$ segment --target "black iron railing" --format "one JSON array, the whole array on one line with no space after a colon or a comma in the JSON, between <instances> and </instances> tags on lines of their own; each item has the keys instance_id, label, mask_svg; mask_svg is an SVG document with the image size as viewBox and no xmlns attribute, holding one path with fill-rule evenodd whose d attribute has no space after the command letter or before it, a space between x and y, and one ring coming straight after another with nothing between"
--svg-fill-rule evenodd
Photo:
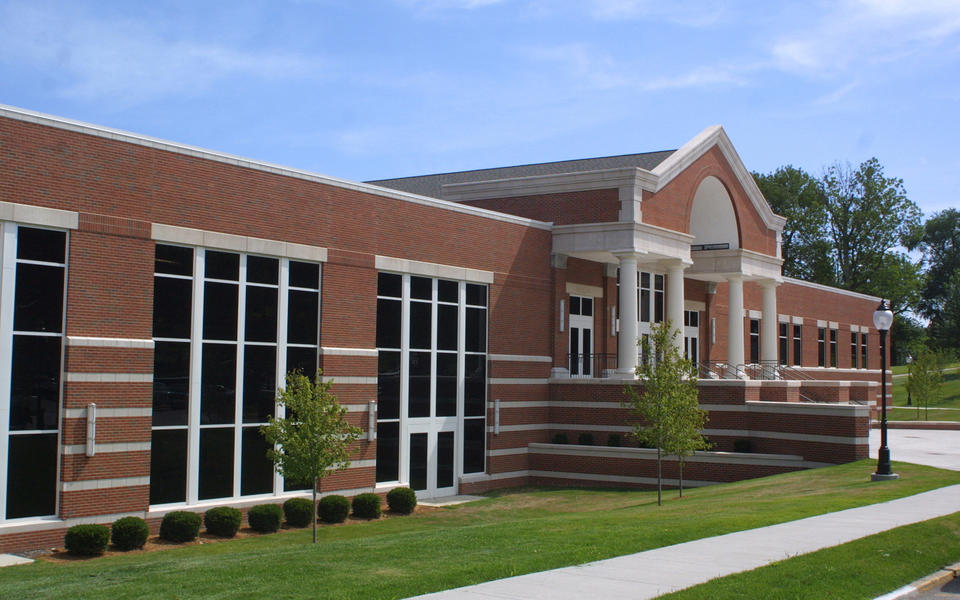
<instances>
[{"instance_id":1,"label":"black iron railing","mask_svg":"<svg viewBox=\"0 0 960 600\"><path fill-rule=\"evenodd\" d=\"M603 378L608 377L610 372L615 371L617 367L617 355L614 353L570 353L568 356L568 365L570 377L598 378Z\"/></svg>"}]
</instances>

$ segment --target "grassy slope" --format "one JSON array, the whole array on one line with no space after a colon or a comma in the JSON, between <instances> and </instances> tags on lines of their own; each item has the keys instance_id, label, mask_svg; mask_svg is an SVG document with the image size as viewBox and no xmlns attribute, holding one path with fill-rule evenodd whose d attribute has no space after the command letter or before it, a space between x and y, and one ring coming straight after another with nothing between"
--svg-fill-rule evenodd
<instances>
[{"instance_id":1,"label":"grassy slope","mask_svg":"<svg viewBox=\"0 0 960 600\"><path fill-rule=\"evenodd\" d=\"M5 597L122 598L160 597L195 598L397 598L519 574L590 561L881 501L959 482L960 473L896 462L900 480L878 484L868 481L875 464L868 461L694 490L677 500L670 492L663 508L655 505L655 492L595 490L542 490L506 492L494 498L464 506L376 522L321 529L321 543L312 546L306 530L144 554L135 553L68 564L39 563L0 569L0 589Z\"/></svg>"},{"instance_id":2,"label":"grassy slope","mask_svg":"<svg viewBox=\"0 0 960 600\"><path fill-rule=\"evenodd\" d=\"M949 516L895 529L838 546L776 563L747 572L720 578L676 593L663 596L664 600L719 600L740 598L803 599L807 598L870 599L899 588L960 560L960 512Z\"/></svg>"},{"instance_id":3,"label":"grassy slope","mask_svg":"<svg viewBox=\"0 0 960 600\"><path fill-rule=\"evenodd\" d=\"M931 408L935 406L940 407L947 407L960 408L960 368L953 366L951 370L947 370L943 375L943 385L941 389L941 397L939 401L935 403L931 403ZM893 404L897 406L905 406L907 401L906 384L908 376L893 378L892 392L893 394Z\"/></svg>"}]
</instances>

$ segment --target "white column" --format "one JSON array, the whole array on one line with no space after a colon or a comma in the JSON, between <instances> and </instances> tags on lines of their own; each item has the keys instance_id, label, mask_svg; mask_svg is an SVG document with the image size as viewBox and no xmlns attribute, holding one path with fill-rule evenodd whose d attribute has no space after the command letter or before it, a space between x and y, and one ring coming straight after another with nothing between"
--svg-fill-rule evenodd
<instances>
[{"instance_id":1,"label":"white column","mask_svg":"<svg viewBox=\"0 0 960 600\"><path fill-rule=\"evenodd\" d=\"M760 285L762 289L762 308L763 314L761 324L761 348L760 357L762 362L769 365L775 365L778 360L778 349L777 344L778 340L777 329L778 325L777 302L776 288L779 283L773 279L760 281Z\"/></svg>"},{"instance_id":2,"label":"white column","mask_svg":"<svg viewBox=\"0 0 960 600\"><path fill-rule=\"evenodd\" d=\"M632 378L635 374L638 363L638 351L637 340L638 336L637 289L637 271L638 259L637 255L633 253L619 256L620 264L619 308L620 324L618 343L618 363L617 373L626 378Z\"/></svg>"},{"instance_id":3,"label":"white column","mask_svg":"<svg viewBox=\"0 0 960 600\"><path fill-rule=\"evenodd\" d=\"M684 338L683 334L684 320L684 279L683 274L686 267L683 263L678 262L667 265L667 280L666 299L667 305L666 316L671 324L671 342L682 357L684 349Z\"/></svg>"},{"instance_id":4,"label":"white column","mask_svg":"<svg viewBox=\"0 0 960 600\"><path fill-rule=\"evenodd\" d=\"M743 278L739 276L728 277L729 289L728 346L728 365L735 367L744 364L744 324L743 301ZM741 371L738 369L738 376Z\"/></svg>"}]
</instances>

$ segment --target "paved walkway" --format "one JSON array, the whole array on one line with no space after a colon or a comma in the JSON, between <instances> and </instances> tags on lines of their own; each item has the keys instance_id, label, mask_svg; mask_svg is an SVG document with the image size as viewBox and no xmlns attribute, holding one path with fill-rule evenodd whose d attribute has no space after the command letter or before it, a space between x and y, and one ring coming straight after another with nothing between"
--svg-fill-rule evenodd
<instances>
[{"instance_id":1,"label":"paved walkway","mask_svg":"<svg viewBox=\"0 0 960 600\"><path fill-rule=\"evenodd\" d=\"M960 508L960 484L909 497L771 526L704 539L592 563L504 579L418 597L433 600L579 600L583 598L603 598L607 600L637 600L650 598L696 585L714 578L754 569L773 562L837 545L894 528L957 512Z\"/></svg>"},{"instance_id":2,"label":"paved walkway","mask_svg":"<svg viewBox=\"0 0 960 600\"><path fill-rule=\"evenodd\" d=\"M891 455L891 460L927 465L952 470L960 470L960 431L951 430L888 429L888 445ZM870 431L870 456L876 459L880 443L880 432L877 428Z\"/></svg>"}]
</instances>

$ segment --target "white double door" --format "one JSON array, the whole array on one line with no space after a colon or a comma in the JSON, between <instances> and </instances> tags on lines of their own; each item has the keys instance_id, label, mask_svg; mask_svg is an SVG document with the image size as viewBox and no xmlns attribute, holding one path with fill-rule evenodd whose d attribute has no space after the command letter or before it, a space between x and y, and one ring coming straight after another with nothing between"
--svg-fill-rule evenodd
<instances>
[{"instance_id":1,"label":"white double door","mask_svg":"<svg viewBox=\"0 0 960 600\"><path fill-rule=\"evenodd\" d=\"M593 316L571 315L569 324L570 334L570 376L575 377L590 377L594 376L593 369Z\"/></svg>"},{"instance_id":2,"label":"white double door","mask_svg":"<svg viewBox=\"0 0 960 600\"><path fill-rule=\"evenodd\" d=\"M406 428L409 460L408 467L408 479L410 487L416 491L418 498L430 498L454 495L457 493L457 472L456 465L460 463L457 455L458 441L458 418L454 417L429 417L408 419Z\"/></svg>"}]
</instances>

